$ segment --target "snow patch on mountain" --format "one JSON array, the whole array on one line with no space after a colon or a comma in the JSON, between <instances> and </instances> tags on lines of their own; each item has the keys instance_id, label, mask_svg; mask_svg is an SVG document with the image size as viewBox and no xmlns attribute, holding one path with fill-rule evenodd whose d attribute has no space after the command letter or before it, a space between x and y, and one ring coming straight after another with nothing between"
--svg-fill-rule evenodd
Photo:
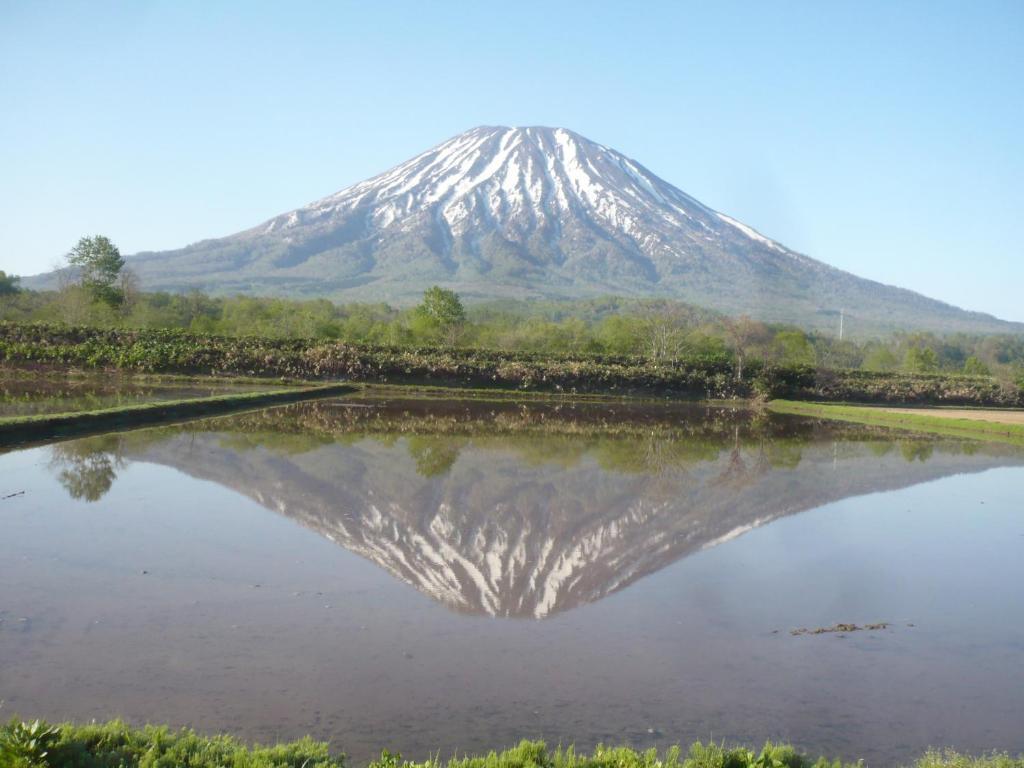
<instances>
[{"instance_id":1,"label":"snow patch on mountain","mask_svg":"<svg viewBox=\"0 0 1024 768\"><path fill-rule=\"evenodd\" d=\"M790 251L733 219L717 213L664 182L627 157L563 128L537 128L480 127L458 136L386 172L269 222L261 230L265 235L307 219L344 216L359 210L372 230L381 234L392 228L411 229L421 220L442 220L456 238L485 226L494 227L510 241L522 243L538 228L584 216L611 240L619 238L649 256L687 255L679 230L700 227L710 242L724 239L708 220L718 217L746 239L786 255Z\"/></svg>"},{"instance_id":2,"label":"snow patch on mountain","mask_svg":"<svg viewBox=\"0 0 1024 768\"><path fill-rule=\"evenodd\" d=\"M786 250L776 243L760 234L751 228L732 218L720 213L715 213L719 218L739 230L748 237L764 244L771 248L780 252L786 252Z\"/></svg>"}]
</instances>

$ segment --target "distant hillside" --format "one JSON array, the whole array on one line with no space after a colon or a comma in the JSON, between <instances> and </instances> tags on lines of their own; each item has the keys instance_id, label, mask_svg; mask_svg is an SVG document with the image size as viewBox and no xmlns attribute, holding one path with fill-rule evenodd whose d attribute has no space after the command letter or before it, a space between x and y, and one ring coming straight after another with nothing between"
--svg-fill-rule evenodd
<instances>
[{"instance_id":1,"label":"distant hillside","mask_svg":"<svg viewBox=\"0 0 1024 768\"><path fill-rule=\"evenodd\" d=\"M237 234L161 253L140 253L130 260L146 288L180 291L198 288L214 294L246 293L407 304L434 282L455 289L468 300L504 298L576 298L605 295L670 297L731 314L745 313L769 321L791 322L810 328L837 329L840 309L846 312L848 334L864 335L900 329L977 332L1024 332L1024 326L960 309L906 290L863 279L792 251L732 218L712 210L623 155L565 129L481 127L466 132L382 174ZM27 280L29 286L46 286L46 276Z\"/></svg>"}]
</instances>

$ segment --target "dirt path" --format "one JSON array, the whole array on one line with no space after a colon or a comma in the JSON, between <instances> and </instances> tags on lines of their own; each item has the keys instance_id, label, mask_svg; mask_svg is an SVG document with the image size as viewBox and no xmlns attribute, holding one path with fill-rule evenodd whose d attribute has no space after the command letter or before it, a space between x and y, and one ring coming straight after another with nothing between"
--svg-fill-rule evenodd
<instances>
[{"instance_id":1,"label":"dirt path","mask_svg":"<svg viewBox=\"0 0 1024 768\"><path fill-rule=\"evenodd\" d=\"M904 414L953 419L960 419L1005 424L1013 424L1024 425L1024 410L976 409L922 408L901 408L881 407L874 410L891 413Z\"/></svg>"}]
</instances>

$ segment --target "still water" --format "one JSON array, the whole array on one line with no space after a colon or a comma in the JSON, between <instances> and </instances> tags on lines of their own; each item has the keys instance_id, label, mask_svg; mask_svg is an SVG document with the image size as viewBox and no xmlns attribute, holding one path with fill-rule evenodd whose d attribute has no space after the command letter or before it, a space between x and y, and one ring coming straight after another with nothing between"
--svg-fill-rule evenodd
<instances>
[{"instance_id":1,"label":"still water","mask_svg":"<svg viewBox=\"0 0 1024 768\"><path fill-rule=\"evenodd\" d=\"M882 765L907 760L930 745L1024 751L1024 449L703 406L335 400L18 450L0 456L0 496L0 520L0 696L6 716L157 721L269 740L314 734L363 764L385 745L410 757L499 747L530 736L589 749L599 742L648 747L709 738L755 744L768 737L789 740L806 749ZM889 622L885 630L793 636L791 630L837 624Z\"/></svg>"},{"instance_id":2,"label":"still water","mask_svg":"<svg viewBox=\"0 0 1024 768\"><path fill-rule=\"evenodd\" d=\"M9 377L0 372L0 416L19 416L102 409L144 403L267 390L268 385L230 382L206 382L167 378L136 379L117 375L87 374L73 377L60 377L44 375Z\"/></svg>"}]
</instances>

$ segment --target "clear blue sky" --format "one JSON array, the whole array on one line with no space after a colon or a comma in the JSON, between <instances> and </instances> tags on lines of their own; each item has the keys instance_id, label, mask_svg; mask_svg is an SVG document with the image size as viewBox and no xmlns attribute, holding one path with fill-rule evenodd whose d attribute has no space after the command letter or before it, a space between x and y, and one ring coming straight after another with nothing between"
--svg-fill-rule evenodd
<instances>
[{"instance_id":1,"label":"clear blue sky","mask_svg":"<svg viewBox=\"0 0 1024 768\"><path fill-rule=\"evenodd\" d=\"M47 269L83 234L105 233L126 252L173 247L234 232L375 174L469 127L481 124L564 126L624 152L703 202L738 218L789 246L852 272L1024 322L1024 2L576 2L237 2L0 2L0 268L27 275Z\"/></svg>"}]
</instances>

